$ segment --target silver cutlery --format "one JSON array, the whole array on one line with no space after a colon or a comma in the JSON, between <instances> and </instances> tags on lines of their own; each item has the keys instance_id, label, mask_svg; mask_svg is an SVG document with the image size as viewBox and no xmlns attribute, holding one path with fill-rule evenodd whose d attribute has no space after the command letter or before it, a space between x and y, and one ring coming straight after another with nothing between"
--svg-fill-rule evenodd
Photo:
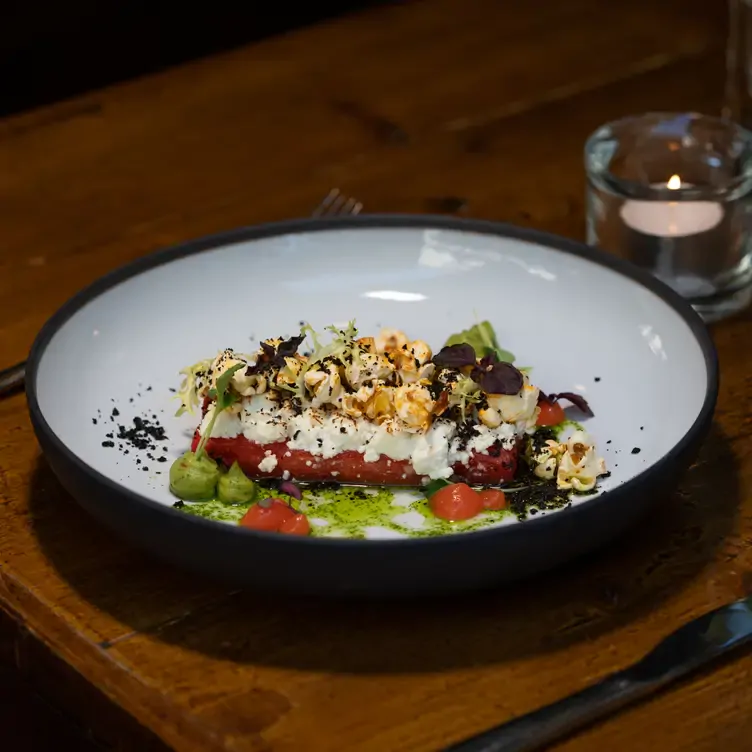
<instances>
[{"instance_id":1,"label":"silver cutlery","mask_svg":"<svg viewBox=\"0 0 752 752\"><path fill-rule=\"evenodd\" d=\"M668 636L638 662L577 693L446 748L443 752L531 752L544 749L550 744L616 712L626 706L640 700L728 653L747 644L752 636L752 595L705 614L684 625Z\"/></svg>"}]
</instances>

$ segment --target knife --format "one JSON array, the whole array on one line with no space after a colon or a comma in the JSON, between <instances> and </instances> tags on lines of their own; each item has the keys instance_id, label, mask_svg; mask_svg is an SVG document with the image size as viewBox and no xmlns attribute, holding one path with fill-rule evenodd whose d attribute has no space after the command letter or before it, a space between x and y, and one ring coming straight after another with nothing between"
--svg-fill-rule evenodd
<instances>
[{"instance_id":1,"label":"knife","mask_svg":"<svg viewBox=\"0 0 752 752\"><path fill-rule=\"evenodd\" d=\"M26 363L22 362L0 371L0 397L22 388L24 384Z\"/></svg>"},{"instance_id":2,"label":"knife","mask_svg":"<svg viewBox=\"0 0 752 752\"><path fill-rule=\"evenodd\" d=\"M705 614L684 625L660 642L653 650L632 666L608 676L598 683L568 697L446 748L444 752L534 752L661 689L710 662L748 643L752 637L752 595Z\"/></svg>"}]
</instances>

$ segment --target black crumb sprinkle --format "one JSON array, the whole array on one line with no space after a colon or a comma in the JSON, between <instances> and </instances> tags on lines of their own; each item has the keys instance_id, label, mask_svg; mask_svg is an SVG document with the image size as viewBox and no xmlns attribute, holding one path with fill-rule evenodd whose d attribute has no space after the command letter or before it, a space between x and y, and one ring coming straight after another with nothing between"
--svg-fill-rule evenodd
<instances>
[{"instance_id":1,"label":"black crumb sprinkle","mask_svg":"<svg viewBox=\"0 0 752 752\"><path fill-rule=\"evenodd\" d=\"M635 455L640 453L641 451L642 450L638 447L634 447L631 451L632 454Z\"/></svg>"},{"instance_id":2,"label":"black crumb sprinkle","mask_svg":"<svg viewBox=\"0 0 752 752\"><path fill-rule=\"evenodd\" d=\"M507 499L511 510L519 520L525 520L528 516L544 512L548 510L564 508L570 504L569 495L557 489L555 482L537 482L523 489L508 494Z\"/></svg>"},{"instance_id":3,"label":"black crumb sprinkle","mask_svg":"<svg viewBox=\"0 0 752 752\"><path fill-rule=\"evenodd\" d=\"M177 500L172 506L179 509L183 508L186 504L181 500Z\"/></svg>"},{"instance_id":4,"label":"black crumb sprinkle","mask_svg":"<svg viewBox=\"0 0 752 752\"><path fill-rule=\"evenodd\" d=\"M594 380L596 383L601 381L601 377L595 377Z\"/></svg>"},{"instance_id":5,"label":"black crumb sprinkle","mask_svg":"<svg viewBox=\"0 0 752 752\"><path fill-rule=\"evenodd\" d=\"M164 427L159 422L136 416L133 419L133 426L128 428L122 425L118 426L119 431L117 437L134 448L144 450L153 450L157 448L155 442L160 441L165 441L167 437Z\"/></svg>"},{"instance_id":6,"label":"black crumb sprinkle","mask_svg":"<svg viewBox=\"0 0 752 752\"><path fill-rule=\"evenodd\" d=\"M177 390L175 388L171 387L170 386L169 391L172 393L176 393Z\"/></svg>"},{"instance_id":7,"label":"black crumb sprinkle","mask_svg":"<svg viewBox=\"0 0 752 752\"><path fill-rule=\"evenodd\" d=\"M149 467L145 465L142 468L142 469L144 472L148 472L149 471Z\"/></svg>"},{"instance_id":8,"label":"black crumb sprinkle","mask_svg":"<svg viewBox=\"0 0 752 752\"><path fill-rule=\"evenodd\" d=\"M167 459L165 456L161 456L157 458L156 457L156 461L160 463L163 463L167 461Z\"/></svg>"},{"instance_id":9,"label":"black crumb sprinkle","mask_svg":"<svg viewBox=\"0 0 752 752\"><path fill-rule=\"evenodd\" d=\"M93 425L97 425L98 422L96 418L92 418L92 421Z\"/></svg>"},{"instance_id":10,"label":"black crumb sprinkle","mask_svg":"<svg viewBox=\"0 0 752 752\"><path fill-rule=\"evenodd\" d=\"M640 429L641 431L644 430L644 426L640 426Z\"/></svg>"},{"instance_id":11,"label":"black crumb sprinkle","mask_svg":"<svg viewBox=\"0 0 752 752\"><path fill-rule=\"evenodd\" d=\"M142 462L140 458L137 458L136 460L136 464L139 465L141 465Z\"/></svg>"},{"instance_id":12,"label":"black crumb sprinkle","mask_svg":"<svg viewBox=\"0 0 752 752\"><path fill-rule=\"evenodd\" d=\"M120 415L120 413L119 411L116 407L112 409L111 416L112 416L116 417Z\"/></svg>"},{"instance_id":13,"label":"black crumb sprinkle","mask_svg":"<svg viewBox=\"0 0 752 752\"><path fill-rule=\"evenodd\" d=\"M321 490L337 490L341 488L341 484L335 481L319 481L306 484L306 488L312 491ZM359 491L354 491L352 494L354 498L368 498L368 496L365 492Z\"/></svg>"},{"instance_id":14,"label":"black crumb sprinkle","mask_svg":"<svg viewBox=\"0 0 752 752\"><path fill-rule=\"evenodd\" d=\"M148 392L152 391L152 387L150 384L146 389L147 393Z\"/></svg>"},{"instance_id":15,"label":"black crumb sprinkle","mask_svg":"<svg viewBox=\"0 0 752 752\"><path fill-rule=\"evenodd\" d=\"M102 446L108 448L113 448L115 445L114 441L108 440L102 442Z\"/></svg>"},{"instance_id":16,"label":"black crumb sprinkle","mask_svg":"<svg viewBox=\"0 0 752 752\"><path fill-rule=\"evenodd\" d=\"M129 403L133 403L134 402L134 398L132 397L130 398L129 399Z\"/></svg>"},{"instance_id":17,"label":"black crumb sprinkle","mask_svg":"<svg viewBox=\"0 0 752 752\"><path fill-rule=\"evenodd\" d=\"M606 444L611 444L612 442L612 440L608 440L607 439Z\"/></svg>"}]
</instances>

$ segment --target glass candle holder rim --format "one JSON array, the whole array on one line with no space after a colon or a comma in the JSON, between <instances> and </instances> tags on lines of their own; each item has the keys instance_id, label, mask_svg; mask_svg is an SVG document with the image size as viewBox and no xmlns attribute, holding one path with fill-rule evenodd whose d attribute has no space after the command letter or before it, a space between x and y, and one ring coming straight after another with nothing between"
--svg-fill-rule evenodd
<instances>
[{"instance_id":1,"label":"glass candle holder rim","mask_svg":"<svg viewBox=\"0 0 752 752\"><path fill-rule=\"evenodd\" d=\"M600 125L587 138L584 147L585 165L588 179L627 198L664 201L689 201L704 200L731 201L752 188L752 132L735 122L727 119L697 112L650 111L640 114L627 115ZM730 129L734 137L741 141L744 151L750 153L749 167L719 186L681 184L678 188L670 188L665 184L652 184L617 176L606 166L594 164L595 147L609 138L619 138L619 131L631 125L648 122L658 123L663 120L669 121L684 117L691 120L701 120Z\"/></svg>"}]
</instances>

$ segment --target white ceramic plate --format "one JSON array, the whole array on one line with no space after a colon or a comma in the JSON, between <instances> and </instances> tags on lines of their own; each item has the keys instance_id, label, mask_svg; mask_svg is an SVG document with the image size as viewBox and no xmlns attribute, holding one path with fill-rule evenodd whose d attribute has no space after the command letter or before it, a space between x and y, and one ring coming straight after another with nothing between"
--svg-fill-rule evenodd
<instances>
[{"instance_id":1,"label":"white ceramic plate","mask_svg":"<svg viewBox=\"0 0 752 752\"><path fill-rule=\"evenodd\" d=\"M685 467L709 426L717 390L716 358L704 325L684 301L658 282L618 260L570 241L489 223L440 218L369 216L300 221L241 230L159 253L114 272L74 298L45 326L31 352L27 380L30 411L41 443L59 477L83 505L126 536L174 560L245 582L257 582L246 564L250 551L301 552L301 562L348 566L354 551L382 546L427 551L482 551L481 539L512 535L527 543L525 561L510 566L498 552L487 572L458 581L453 587L475 586L540 569L597 544L627 524ZM483 318L492 321L502 346L515 353L518 364L533 366L532 381L546 391L577 391L587 398L596 415L586 423L612 475L601 483L601 498L588 497L569 509L537 519L478 533L408 541L289 541L177 513L166 484L169 463L187 448L196 420L175 417L170 390L179 384L178 370L227 346L247 352L264 337L296 333L303 319L317 328L355 318L362 333L376 333L381 326L396 326L438 348L449 335ZM102 445L113 425L144 415L156 415L168 434L164 463ZM413 576L375 570L360 580L331 572L315 579L311 589L368 592L427 588L419 566ZM121 415L110 421L113 406Z\"/></svg>"}]
</instances>

